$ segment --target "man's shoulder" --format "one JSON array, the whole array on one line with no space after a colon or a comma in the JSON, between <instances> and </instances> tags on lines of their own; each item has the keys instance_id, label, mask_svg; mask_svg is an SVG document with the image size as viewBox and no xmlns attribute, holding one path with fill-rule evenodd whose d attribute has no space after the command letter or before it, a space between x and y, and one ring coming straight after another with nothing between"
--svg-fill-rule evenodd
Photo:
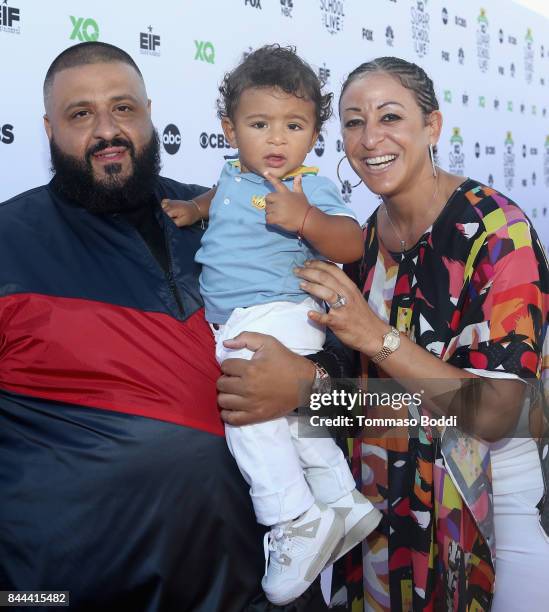
<instances>
[{"instance_id":1,"label":"man's shoulder","mask_svg":"<svg viewBox=\"0 0 549 612\"><path fill-rule=\"evenodd\" d=\"M158 176L158 194L161 198L178 199L187 200L195 197L206 191L210 188L208 187L192 184L183 183L163 176Z\"/></svg>"},{"instance_id":2,"label":"man's shoulder","mask_svg":"<svg viewBox=\"0 0 549 612\"><path fill-rule=\"evenodd\" d=\"M48 185L46 184L31 189L14 196L6 201L0 203L0 215L8 215L17 213L18 211L22 211L28 205L36 206L38 203L50 200L50 194Z\"/></svg>"}]
</instances>

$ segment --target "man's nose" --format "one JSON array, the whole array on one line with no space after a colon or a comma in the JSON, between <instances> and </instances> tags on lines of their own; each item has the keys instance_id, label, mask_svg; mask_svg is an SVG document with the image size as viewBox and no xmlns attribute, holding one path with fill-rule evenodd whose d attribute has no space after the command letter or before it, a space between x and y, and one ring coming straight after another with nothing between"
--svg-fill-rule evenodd
<instances>
[{"instance_id":1,"label":"man's nose","mask_svg":"<svg viewBox=\"0 0 549 612\"><path fill-rule=\"evenodd\" d=\"M108 141L112 139L120 134L120 127L112 113L106 111L96 113L96 119L94 127L94 137Z\"/></svg>"}]
</instances>

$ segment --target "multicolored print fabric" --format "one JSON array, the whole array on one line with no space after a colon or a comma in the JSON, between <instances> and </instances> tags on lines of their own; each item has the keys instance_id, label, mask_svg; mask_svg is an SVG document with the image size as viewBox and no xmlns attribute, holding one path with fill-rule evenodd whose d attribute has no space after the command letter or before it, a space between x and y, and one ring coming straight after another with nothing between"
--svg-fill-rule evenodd
<instances>
[{"instance_id":1,"label":"multicolored print fabric","mask_svg":"<svg viewBox=\"0 0 549 612\"><path fill-rule=\"evenodd\" d=\"M401 254L390 253L378 239L375 212L364 227L365 253L362 262L347 271L359 286L373 311L428 351L451 364L487 376L519 377L534 389L540 387L548 360L543 349L548 321L549 272L546 259L532 225L518 206L496 191L468 178L452 195L439 217L412 249ZM379 528L363 543L363 551L355 550L334 570L334 604L345 601L349 610L482 612L490 609L494 582L495 546L489 445L447 427L442 439L432 437L429 430L421 430L419 437L352 440L353 472L362 490L385 514ZM362 377L367 378L382 376L374 364L362 355ZM547 437L536 435L547 463ZM542 524L547 526L547 504L539 503Z\"/></svg>"}]
</instances>

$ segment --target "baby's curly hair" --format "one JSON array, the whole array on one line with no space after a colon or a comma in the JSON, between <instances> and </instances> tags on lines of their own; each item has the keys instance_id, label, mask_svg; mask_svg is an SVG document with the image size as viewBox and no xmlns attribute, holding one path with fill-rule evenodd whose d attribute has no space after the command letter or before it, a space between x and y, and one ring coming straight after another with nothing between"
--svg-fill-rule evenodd
<instances>
[{"instance_id":1,"label":"baby's curly hair","mask_svg":"<svg viewBox=\"0 0 549 612\"><path fill-rule=\"evenodd\" d=\"M264 46L247 55L235 69L225 75L219 88L220 96L217 101L218 117L222 119L227 117L234 121L234 115L241 95L247 88L277 87L289 94L312 101L315 107L316 121L316 129L320 131L325 121L329 119L332 113L332 93L323 94L321 90L324 85L310 66L297 55L295 47L281 47L278 43Z\"/></svg>"}]
</instances>

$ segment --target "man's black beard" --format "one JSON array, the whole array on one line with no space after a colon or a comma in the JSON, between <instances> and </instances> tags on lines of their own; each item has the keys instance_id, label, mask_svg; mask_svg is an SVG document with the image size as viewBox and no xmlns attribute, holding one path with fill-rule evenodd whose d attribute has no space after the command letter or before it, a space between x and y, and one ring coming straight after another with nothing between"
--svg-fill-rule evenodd
<instances>
[{"instance_id":1,"label":"man's black beard","mask_svg":"<svg viewBox=\"0 0 549 612\"><path fill-rule=\"evenodd\" d=\"M157 131L153 130L151 138L139 154L136 154L133 144L124 138L115 138L110 141L101 141L88 150L83 160L63 153L52 138L50 144L52 171L54 175L54 188L61 195L93 213L117 213L137 208L151 201L157 177L160 171L160 145ZM127 147L131 160L131 170L129 176L125 178L119 176L122 169L121 164L115 163L104 166L105 176L104 181L99 181L95 178L91 160L93 155L106 148L119 146Z\"/></svg>"}]
</instances>

